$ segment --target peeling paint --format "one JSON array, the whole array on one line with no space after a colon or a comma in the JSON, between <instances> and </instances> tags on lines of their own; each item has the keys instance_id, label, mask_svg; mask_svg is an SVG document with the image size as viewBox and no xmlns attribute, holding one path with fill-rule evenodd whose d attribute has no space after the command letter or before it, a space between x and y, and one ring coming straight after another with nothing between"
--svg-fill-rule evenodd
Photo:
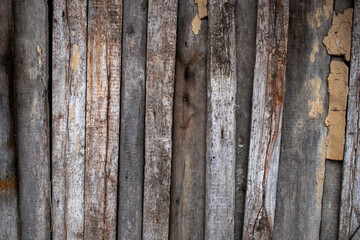
<instances>
[{"instance_id":1,"label":"peeling paint","mask_svg":"<svg viewBox=\"0 0 360 240\"><path fill-rule=\"evenodd\" d=\"M71 106L70 115L70 119L73 120L74 120L75 116L75 106L73 105Z\"/></svg>"},{"instance_id":2,"label":"peeling paint","mask_svg":"<svg viewBox=\"0 0 360 240\"><path fill-rule=\"evenodd\" d=\"M313 63L315 62L315 57L317 52L318 54L319 50L318 43L316 42L314 42L313 47L313 49L310 55L310 62Z\"/></svg>"},{"instance_id":3,"label":"peeling paint","mask_svg":"<svg viewBox=\"0 0 360 240\"><path fill-rule=\"evenodd\" d=\"M38 59L39 58L38 60L39 68L43 67L42 66L41 56L42 54L41 49L39 45L37 45L37 51L39 55Z\"/></svg>"},{"instance_id":4,"label":"peeling paint","mask_svg":"<svg viewBox=\"0 0 360 240\"><path fill-rule=\"evenodd\" d=\"M71 31L71 35L74 36L75 36L76 32L75 31Z\"/></svg>"},{"instance_id":5,"label":"peeling paint","mask_svg":"<svg viewBox=\"0 0 360 240\"><path fill-rule=\"evenodd\" d=\"M310 28L315 28L315 23L317 28L320 28L322 24L322 20L325 21L329 19L331 12L332 14L333 4L333 0L326 0L324 5L321 7L316 8L315 15L309 14L307 16L307 23L312 27Z\"/></svg>"},{"instance_id":6,"label":"peeling paint","mask_svg":"<svg viewBox=\"0 0 360 240\"><path fill-rule=\"evenodd\" d=\"M37 74L37 70L35 68L31 68L27 70L29 71L28 72L30 79L34 79L35 78Z\"/></svg>"},{"instance_id":7,"label":"peeling paint","mask_svg":"<svg viewBox=\"0 0 360 240\"><path fill-rule=\"evenodd\" d=\"M202 19L206 17L207 15L207 0L195 0L193 1L197 4L198 10L198 14L200 19Z\"/></svg>"},{"instance_id":8,"label":"peeling paint","mask_svg":"<svg viewBox=\"0 0 360 240\"><path fill-rule=\"evenodd\" d=\"M319 118L324 112L323 102L320 99L321 95L320 94L321 82L321 78L319 77L315 77L317 78L311 80L310 83L314 92L309 96L315 96L315 100L308 100L308 106L312 107L311 108L309 113L309 117L312 118Z\"/></svg>"},{"instance_id":9,"label":"peeling paint","mask_svg":"<svg viewBox=\"0 0 360 240\"><path fill-rule=\"evenodd\" d=\"M79 64L80 57L79 48L79 47L76 43L73 47L73 51L71 59L71 69L76 72L77 72Z\"/></svg>"},{"instance_id":10,"label":"peeling paint","mask_svg":"<svg viewBox=\"0 0 360 240\"><path fill-rule=\"evenodd\" d=\"M201 26L201 21L199 17L199 15L195 15L195 16L192 22L192 30L195 35L197 35L199 33Z\"/></svg>"}]
</instances>

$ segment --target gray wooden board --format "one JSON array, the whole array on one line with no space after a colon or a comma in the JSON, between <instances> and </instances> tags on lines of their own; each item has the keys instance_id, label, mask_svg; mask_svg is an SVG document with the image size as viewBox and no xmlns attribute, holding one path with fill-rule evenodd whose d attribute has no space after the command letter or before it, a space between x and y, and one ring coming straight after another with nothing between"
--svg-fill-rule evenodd
<instances>
[{"instance_id":1,"label":"gray wooden board","mask_svg":"<svg viewBox=\"0 0 360 240\"><path fill-rule=\"evenodd\" d=\"M52 57L52 239L83 239L84 233L84 201L85 125L86 83L86 48L87 2L83 0L74 0L72 1L60 0L54 2L53 8Z\"/></svg>"},{"instance_id":2,"label":"gray wooden board","mask_svg":"<svg viewBox=\"0 0 360 240\"><path fill-rule=\"evenodd\" d=\"M10 0L3 0L0 5L0 21L2 24L0 30L0 239L4 239L15 240L19 238L18 231L19 223L18 219L17 198L18 200L17 181L15 154L14 129L13 88L12 57L12 1Z\"/></svg>"},{"instance_id":3,"label":"gray wooden board","mask_svg":"<svg viewBox=\"0 0 360 240\"><path fill-rule=\"evenodd\" d=\"M48 87L48 62L49 58L48 45L49 36L48 32L49 28L48 23L48 7L46 1L31 1L13 0L14 12L14 73L16 120L15 125L19 180L19 202L21 239L50 239L50 177L49 124Z\"/></svg>"},{"instance_id":4,"label":"gray wooden board","mask_svg":"<svg viewBox=\"0 0 360 240\"><path fill-rule=\"evenodd\" d=\"M325 162L325 142L327 131L324 121L327 114L325 109L328 109L327 96L327 77L329 73L330 57L322 43L322 39L326 36L330 26L333 6L330 0L308 0L306 1L290 1L289 35L287 63L287 78L284 104L283 125L279 172L276 203L274 239L319 239L323 185ZM323 12L318 21L315 17L317 11ZM328 7L324 6L327 1Z\"/></svg>"},{"instance_id":5,"label":"gray wooden board","mask_svg":"<svg viewBox=\"0 0 360 240\"><path fill-rule=\"evenodd\" d=\"M121 121L120 154L119 177L118 228L118 239L141 239L142 221L143 183L144 153L144 127L145 105L145 79L146 39L147 1L139 0L125 0L123 7L123 31L122 54L122 82L121 105Z\"/></svg>"},{"instance_id":6,"label":"gray wooden board","mask_svg":"<svg viewBox=\"0 0 360 240\"><path fill-rule=\"evenodd\" d=\"M237 240L242 239L242 233L244 217L246 186L250 136L251 118L252 98L256 48L256 35L257 13L257 1L249 0L244 1L236 1L235 10L236 32L236 51L237 81L236 104L235 112L236 116L236 163L235 204L234 237Z\"/></svg>"},{"instance_id":7,"label":"gray wooden board","mask_svg":"<svg viewBox=\"0 0 360 240\"><path fill-rule=\"evenodd\" d=\"M207 91L206 84L207 35L208 31L207 18L201 19L201 24L199 32L196 36L192 30L192 21L198 13L198 8L194 1L179 0L177 40L176 75L174 105L173 150L171 192L170 239L204 239L204 233L205 179L205 167L206 157L205 153L206 143L205 137L206 128L205 124L206 120L206 96Z\"/></svg>"}]
</instances>

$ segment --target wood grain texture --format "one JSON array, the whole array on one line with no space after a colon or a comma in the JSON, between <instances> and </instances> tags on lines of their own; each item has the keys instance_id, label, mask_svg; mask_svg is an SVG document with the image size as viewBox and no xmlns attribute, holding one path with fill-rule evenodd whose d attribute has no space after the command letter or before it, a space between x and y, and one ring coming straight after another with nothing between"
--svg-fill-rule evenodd
<instances>
[{"instance_id":1,"label":"wood grain texture","mask_svg":"<svg viewBox=\"0 0 360 240\"><path fill-rule=\"evenodd\" d=\"M208 67L207 105L206 170L206 189L205 212L205 239L234 239L234 232L235 196L235 162L236 158L235 125L236 71L235 30L235 1L210 0L208 4L209 16Z\"/></svg>"},{"instance_id":2,"label":"wood grain texture","mask_svg":"<svg viewBox=\"0 0 360 240\"><path fill-rule=\"evenodd\" d=\"M352 36L352 45L350 65L349 88L348 100L347 119L346 137L344 158L342 187L341 196L340 222L339 227L339 239L358 239L360 236L360 158L359 150L360 146L359 137L360 132L359 129L359 113L360 109L359 105L360 85L359 87L360 75L360 71L359 67L360 61L360 1L356 0L354 6L354 10Z\"/></svg>"},{"instance_id":3,"label":"wood grain texture","mask_svg":"<svg viewBox=\"0 0 360 240\"><path fill-rule=\"evenodd\" d=\"M144 127L145 105L145 81L146 43L147 1L137 0L125 0L123 6L124 10L123 25L122 62L121 124L120 151L119 181L118 224L118 239L141 239L142 229L143 178L144 160Z\"/></svg>"},{"instance_id":4,"label":"wood grain texture","mask_svg":"<svg viewBox=\"0 0 360 240\"><path fill-rule=\"evenodd\" d=\"M206 83L206 72L208 20L202 18L200 29L197 35L193 33L191 24L194 18L198 13L198 8L194 1L182 0L179 3L179 9L177 37L176 74L174 105L174 125L171 193L170 239L204 239L204 233L205 179L206 147L206 103L207 92Z\"/></svg>"},{"instance_id":5,"label":"wood grain texture","mask_svg":"<svg viewBox=\"0 0 360 240\"><path fill-rule=\"evenodd\" d=\"M284 102L282 137L276 203L274 239L319 239L325 160L326 138L327 130L324 122L327 114L324 109L328 109L327 84L327 77L329 73L330 58L321 42L330 28L333 5L332 0L309 0L305 1L290 1L290 10L286 83Z\"/></svg>"},{"instance_id":6,"label":"wood grain texture","mask_svg":"<svg viewBox=\"0 0 360 240\"><path fill-rule=\"evenodd\" d=\"M279 161L283 107L283 98L286 79L285 74L286 69L288 25L289 13L289 4L287 0L281 0L267 1L259 0L258 5L257 34L256 41L256 59L254 77L253 94L252 117L249 158L246 199L244 222L243 239L272 239L275 213L277 180Z\"/></svg>"},{"instance_id":7,"label":"wood grain texture","mask_svg":"<svg viewBox=\"0 0 360 240\"><path fill-rule=\"evenodd\" d=\"M121 55L122 11L122 1L118 0L114 1L89 1L88 12L88 37L87 70L87 92L86 115L86 135L85 192L85 239L116 239L117 200L118 175L120 112L120 89Z\"/></svg>"},{"instance_id":8,"label":"wood grain texture","mask_svg":"<svg viewBox=\"0 0 360 240\"><path fill-rule=\"evenodd\" d=\"M48 62L49 58L48 45L49 36L48 15L48 7L46 1L31 1L13 0L14 12L14 73L16 120L15 125L19 180L19 189L20 233L20 239L50 239L50 162L49 139L48 73Z\"/></svg>"},{"instance_id":9,"label":"wood grain texture","mask_svg":"<svg viewBox=\"0 0 360 240\"><path fill-rule=\"evenodd\" d=\"M84 189L85 157L85 136L86 72L86 48L87 2L83 0L73 0L71 1L64 0L60 1L54 1L53 9L52 58L52 195L52 239L83 239L84 233Z\"/></svg>"},{"instance_id":10,"label":"wood grain texture","mask_svg":"<svg viewBox=\"0 0 360 240\"><path fill-rule=\"evenodd\" d=\"M146 105L145 128L145 159L144 182L143 223L143 239L168 239L169 229L170 197L170 189L172 146L173 97L174 91L175 63L176 39L177 5L177 1L173 0L164 1L155 0L148 3L148 13L147 47L146 80Z\"/></svg>"},{"instance_id":11,"label":"wood grain texture","mask_svg":"<svg viewBox=\"0 0 360 240\"><path fill-rule=\"evenodd\" d=\"M12 43L13 37L12 29L13 25L12 18L12 0L6 0L1 2L0 7L0 21L2 24L0 30L0 239L4 239L15 240L19 238L19 226L18 211L17 207L18 203L17 178L15 153L14 130L13 85Z\"/></svg>"},{"instance_id":12,"label":"wood grain texture","mask_svg":"<svg viewBox=\"0 0 360 240\"><path fill-rule=\"evenodd\" d=\"M242 239L242 233L244 220L245 202L249 151L251 124L251 118L252 100L253 88L254 70L256 57L256 36L257 14L257 1L249 0L245 1L236 1L235 17L236 23L236 51L237 81L236 104L235 115L236 113L236 156L235 211L234 238L238 240Z\"/></svg>"}]
</instances>

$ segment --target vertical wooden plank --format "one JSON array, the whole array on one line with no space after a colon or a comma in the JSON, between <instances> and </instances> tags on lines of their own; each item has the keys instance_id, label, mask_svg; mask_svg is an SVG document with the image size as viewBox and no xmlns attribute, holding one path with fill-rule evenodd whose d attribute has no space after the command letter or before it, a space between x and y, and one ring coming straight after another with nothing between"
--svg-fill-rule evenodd
<instances>
[{"instance_id":1,"label":"vertical wooden plank","mask_svg":"<svg viewBox=\"0 0 360 240\"><path fill-rule=\"evenodd\" d=\"M234 14L235 6L235 1L210 0L209 3L209 17L208 76L208 107L207 120L206 184L205 223L205 239L234 239L235 190L235 160L236 156L235 135L235 108L236 86L236 65L235 42L235 18Z\"/></svg>"},{"instance_id":2,"label":"vertical wooden plank","mask_svg":"<svg viewBox=\"0 0 360 240\"><path fill-rule=\"evenodd\" d=\"M13 82L12 63L12 45L13 35L12 26L13 22L12 15L12 0L1 1L0 8L0 21L2 25L0 29L0 239L5 239L14 240L19 238L19 231L18 211L17 207L18 203L17 178L15 156L14 129Z\"/></svg>"},{"instance_id":3,"label":"vertical wooden plank","mask_svg":"<svg viewBox=\"0 0 360 240\"><path fill-rule=\"evenodd\" d=\"M274 239L319 239L325 160L326 138L327 130L324 123L326 115L327 104L327 81L330 59L322 42L330 27L333 5L333 0L309 0L305 1L290 1L289 35L286 80L286 92L284 102L283 125L280 160L276 201L275 226Z\"/></svg>"},{"instance_id":4,"label":"vertical wooden plank","mask_svg":"<svg viewBox=\"0 0 360 240\"><path fill-rule=\"evenodd\" d=\"M250 142L248 174L244 222L243 239L272 239L274 223L276 199L276 191L280 149L281 134L282 126L283 102L284 91L286 79L285 75L287 56L287 46L289 11L289 4L287 0L258 0L258 7L257 31L256 44L256 59L254 76L253 95L252 118Z\"/></svg>"},{"instance_id":5,"label":"vertical wooden plank","mask_svg":"<svg viewBox=\"0 0 360 240\"><path fill-rule=\"evenodd\" d=\"M360 78L360 71L359 67L360 61L360 1L356 0L354 6L354 10L352 36L352 45L350 65L349 90L348 98L347 121L346 136L343 171L343 176L341 198L340 220L339 229L339 239L358 239L360 236L360 158L359 150L360 146L359 137L360 132L359 129L360 124L359 121L359 100L360 88L359 84Z\"/></svg>"},{"instance_id":6,"label":"vertical wooden plank","mask_svg":"<svg viewBox=\"0 0 360 240\"><path fill-rule=\"evenodd\" d=\"M145 161L144 184L143 223L143 239L168 239L169 229L170 195L170 184L172 149L172 121L175 66L176 34L177 8L177 1L173 0L165 1L155 0L148 3L148 22L147 41L146 86L145 141Z\"/></svg>"},{"instance_id":7,"label":"vertical wooden plank","mask_svg":"<svg viewBox=\"0 0 360 240\"><path fill-rule=\"evenodd\" d=\"M52 194L52 239L83 239L84 217L84 181L85 147L85 115L86 93L86 44L87 4L85 0L76 0L68 1L64 0L54 1L53 7L52 64Z\"/></svg>"},{"instance_id":8,"label":"vertical wooden plank","mask_svg":"<svg viewBox=\"0 0 360 240\"><path fill-rule=\"evenodd\" d=\"M118 172L118 167L120 112L120 89L121 55L122 12L122 1L118 0L114 1L105 1L96 0L89 1L88 12L88 38L87 71L87 93L86 116L86 142L85 199L85 239L116 239L116 232L117 194Z\"/></svg>"},{"instance_id":9,"label":"vertical wooden plank","mask_svg":"<svg viewBox=\"0 0 360 240\"><path fill-rule=\"evenodd\" d=\"M206 150L206 127L204 123L206 120L206 72L208 20L200 17L202 7L193 1L179 0L177 43L176 68L175 98L174 96L174 126L171 195L170 239L204 239L204 234L205 179ZM194 34L195 27L192 23L199 17L200 27Z\"/></svg>"},{"instance_id":10,"label":"vertical wooden plank","mask_svg":"<svg viewBox=\"0 0 360 240\"><path fill-rule=\"evenodd\" d=\"M14 23L15 27L14 64L15 97L16 109L16 141L18 156L19 188L19 204L21 231L20 239L50 239L50 183L49 120L48 97L48 60L49 56L48 49L48 9L46 1L32 1L14 0Z\"/></svg>"},{"instance_id":11,"label":"vertical wooden plank","mask_svg":"<svg viewBox=\"0 0 360 240\"><path fill-rule=\"evenodd\" d=\"M120 153L119 180L118 239L141 239L142 227L143 180L144 158L144 127L145 105L145 81L146 39L147 1L134 0L125 0L123 6L124 10L123 25L122 64L122 82L121 105L121 120Z\"/></svg>"},{"instance_id":12,"label":"vertical wooden plank","mask_svg":"<svg viewBox=\"0 0 360 240\"><path fill-rule=\"evenodd\" d=\"M235 207L234 236L236 240L242 239L242 233L244 220L245 202L249 151L251 124L251 115L252 101L253 85L256 50L256 36L257 14L257 1L249 0L242 1L236 1L235 19L236 21L236 53L237 79L236 102L236 107L235 111L236 117L236 160Z\"/></svg>"}]
</instances>

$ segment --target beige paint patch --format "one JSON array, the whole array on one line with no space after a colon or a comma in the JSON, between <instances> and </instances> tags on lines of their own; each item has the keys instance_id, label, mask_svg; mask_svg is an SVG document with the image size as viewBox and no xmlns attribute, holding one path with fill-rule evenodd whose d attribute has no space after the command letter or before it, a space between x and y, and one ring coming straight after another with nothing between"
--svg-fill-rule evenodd
<instances>
[{"instance_id":1,"label":"beige paint patch","mask_svg":"<svg viewBox=\"0 0 360 240\"><path fill-rule=\"evenodd\" d=\"M198 15L195 15L195 16L192 22L192 30L195 35L197 35L199 33L201 26L201 21Z\"/></svg>"},{"instance_id":2,"label":"beige paint patch","mask_svg":"<svg viewBox=\"0 0 360 240\"><path fill-rule=\"evenodd\" d=\"M70 119L73 120L74 120L75 116L75 106L73 105L71 106L70 115Z\"/></svg>"},{"instance_id":3,"label":"beige paint patch","mask_svg":"<svg viewBox=\"0 0 360 240\"><path fill-rule=\"evenodd\" d=\"M318 43L316 42L314 42L313 47L313 49L310 55L310 62L313 63L315 62L315 57L317 52L318 54L319 50Z\"/></svg>"},{"instance_id":4,"label":"beige paint patch","mask_svg":"<svg viewBox=\"0 0 360 240\"><path fill-rule=\"evenodd\" d=\"M41 49L39 45L37 45L37 51L39 55L38 60L39 68L43 67L42 66L42 64L41 57L42 53Z\"/></svg>"},{"instance_id":5,"label":"beige paint patch","mask_svg":"<svg viewBox=\"0 0 360 240\"><path fill-rule=\"evenodd\" d=\"M315 96L315 100L308 100L308 106L312 107L311 108L309 113L309 117L312 118L319 118L324 112L323 102L320 99L321 95L320 94L321 82L321 78L319 77L315 77L317 78L311 80L310 83L313 90L313 94L310 94L310 96Z\"/></svg>"},{"instance_id":6,"label":"beige paint patch","mask_svg":"<svg viewBox=\"0 0 360 240\"><path fill-rule=\"evenodd\" d=\"M207 16L207 0L195 0L193 1L197 4L198 10L198 14L200 19L202 19Z\"/></svg>"},{"instance_id":7,"label":"beige paint patch","mask_svg":"<svg viewBox=\"0 0 360 240\"><path fill-rule=\"evenodd\" d=\"M74 36L75 36L76 32L75 31L71 31L71 35Z\"/></svg>"},{"instance_id":8,"label":"beige paint patch","mask_svg":"<svg viewBox=\"0 0 360 240\"><path fill-rule=\"evenodd\" d=\"M323 42L326 47L327 51L329 55L344 56L347 61L350 61L351 43L351 34L352 22L353 10L354 9L350 8L345 10L343 14L333 13L332 25L329 31L327 36L323 40Z\"/></svg>"},{"instance_id":9,"label":"beige paint patch","mask_svg":"<svg viewBox=\"0 0 360 240\"><path fill-rule=\"evenodd\" d=\"M30 79L34 79L35 78L37 74L37 70L35 68L31 68L27 70L29 71L28 72Z\"/></svg>"},{"instance_id":10,"label":"beige paint patch","mask_svg":"<svg viewBox=\"0 0 360 240\"><path fill-rule=\"evenodd\" d=\"M322 24L322 20L324 21L328 20L332 12L333 6L333 0L326 0L324 5L322 7L318 8L316 8L315 15L314 17L310 16L309 15L307 19L309 26L310 24L313 29L315 25L314 20L316 20L316 27L319 28L320 28Z\"/></svg>"},{"instance_id":11,"label":"beige paint patch","mask_svg":"<svg viewBox=\"0 0 360 240\"><path fill-rule=\"evenodd\" d=\"M79 47L76 43L73 47L73 51L71 59L71 65L70 65L72 70L76 72L77 72L79 64L80 57L79 48Z\"/></svg>"}]
</instances>

